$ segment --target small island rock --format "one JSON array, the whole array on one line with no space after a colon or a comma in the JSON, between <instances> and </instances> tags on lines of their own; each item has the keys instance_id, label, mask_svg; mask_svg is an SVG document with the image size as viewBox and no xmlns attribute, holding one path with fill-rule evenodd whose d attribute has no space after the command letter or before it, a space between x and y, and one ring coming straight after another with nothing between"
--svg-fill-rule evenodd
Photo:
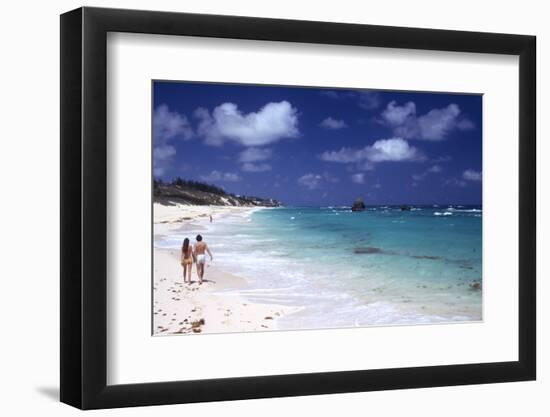
<instances>
[{"instance_id":1,"label":"small island rock","mask_svg":"<svg viewBox=\"0 0 550 417\"><path fill-rule=\"evenodd\" d=\"M359 199L356 199L352 206L351 210L354 211L364 211L366 207L364 202L361 198L357 198Z\"/></svg>"}]
</instances>

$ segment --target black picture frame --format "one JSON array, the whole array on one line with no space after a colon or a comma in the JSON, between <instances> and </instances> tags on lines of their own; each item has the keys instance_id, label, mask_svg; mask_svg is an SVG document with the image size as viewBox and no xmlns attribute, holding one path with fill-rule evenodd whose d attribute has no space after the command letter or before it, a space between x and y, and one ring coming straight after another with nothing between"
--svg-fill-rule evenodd
<instances>
[{"instance_id":1,"label":"black picture frame","mask_svg":"<svg viewBox=\"0 0 550 417\"><path fill-rule=\"evenodd\" d=\"M84 7L61 15L61 306L60 310L61 328L61 401L82 409L89 409L275 397L532 380L536 377L536 65L536 38L531 36L288 20L96 8ZM487 363L264 376L107 386L107 180L106 41L108 32L120 32L276 41L516 55L519 59L519 271L519 361Z\"/></svg>"}]
</instances>

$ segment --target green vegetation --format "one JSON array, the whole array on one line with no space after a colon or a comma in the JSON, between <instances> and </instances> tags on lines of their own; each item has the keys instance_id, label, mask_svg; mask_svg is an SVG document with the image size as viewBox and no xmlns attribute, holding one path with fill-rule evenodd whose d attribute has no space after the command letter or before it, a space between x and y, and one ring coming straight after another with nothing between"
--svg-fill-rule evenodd
<instances>
[{"instance_id":1,"label":"green vegetation","mask_svg":"<svg viewBox=\"0 0 550 417\"><path fill-rule=\"evenodd\" d=\"M214 185L193 180L186 180L178 177L169 182L165 182L159 179L154 179L153 186L153 193L155 201L163 203L178 202L187 204L210 205L255 206L261 206L276 207L282 205L279 201L272 199L267 199L251 196L236 195L232 193L228 193L222 188Z\"/></svg>"},{"instance_id":2,"label":"green vegetation","mask_svg":"<svg viewBox=\"0 0 550 417\"><path fill-rule=\"evenodd\" d=\"M154 179L154 189L157 190L159 185L166 185L177 186L184 189L201 191L215 194L220 195L229 195L222 188L217 186L197 181L191 180L186 180L179 177L177 177L169 183L165 183L161 180Z\"/></svg>"}]
</instances>

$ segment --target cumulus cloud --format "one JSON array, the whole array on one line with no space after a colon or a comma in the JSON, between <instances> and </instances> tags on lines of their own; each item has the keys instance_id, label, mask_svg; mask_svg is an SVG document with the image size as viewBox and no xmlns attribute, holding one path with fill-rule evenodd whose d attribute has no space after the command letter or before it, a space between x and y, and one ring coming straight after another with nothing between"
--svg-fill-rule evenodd
<instances>
[{"instance_id":1,"label":"cumulus cloud","mask_svg":"<svg viewBox=\"0 0 550 417\"><path fill-rule=\"evenodd\" d=\"M176 154L176 150L174 146L170 145L162 145L160 146L155 146L153 150L153 160L154 164L153 169L153 173L154 177L160 177L164 175L171 159Z\"/></svg>"},{"instance_id":2,"label":"cumulus cloud","mask_svg":"<svg viewBox=\"0 0 550 417\"><path fill-rule=\"evenodd\" d=\"M351 178L352 182L359 184L364 184L365 182L365 174L363 173L357 173L352 175L351 174Z\"/></svg>"},{"instance_id":3,"label":"cumulus cloud","mask_svg":"<svg viewBox=\"0 0 550 417\"><path fill-rule=\"evenodd\" d=\"M310 189L311 190L319 188L326 183L335 183L339 182L339 179L327 172L322 173L324 174L319 174L309 173L302 176L297 180L298 184Z\"/></svg>"},{"instance_id":4,"label":"cumulus cloud","mask_svg":"<svg viewBox=\"0 0 550 417\"><path fill-rule=\"evenodd\" d=\"M374 164L382 162L421 161L425 160L423 153L416 148L412 146L405 140L401 138L393 138L389 139L382 139L378 140L371 145L366 146L362 148L350 148L344 147L337 151L328 151L324 152L320 155L320 159L327 162L346 163L356 163L360 169L369 170L373 169Z\"/></svg>"},{"instance_id":5,"label":"cumulus cloud","mask_svg":"<svg viewBox=\"0 0 550 417\"><path fill-rule=\"evenodd\" d=\"M302 176L297 180L298 184L302 185L311 190L315 189L319 187L323 178L322 176L318 174L309 173Z\"/></svg>"},{"instance_id":6,"label":"cumulus cloud","mask_svg":"<svg viewBox=\"0 0 550 417\"><path fill-rule=\"evenodd\" d=\"M394 138L390 139L384 139L378 140L371 146L368 159L372 162L397 161L414 161L423 160L424 158L418 149L409 145L408 142L401 138Z\"/></svg>"},{"instance_id":7,"label":"cumulus cloud","mask_svg":"<svg viewBox=\"0 0 550 417\"><path fill-rule=\"evenodd\" d=\"M238 174L234 173L226 172L222 172L214 170L207 175L200 176L200 179L207 182L236 182L241 180L241 178Z\"/></svg>"},{"instance_id":8,"label":"cumulus cloud","mask_svg":"<svg viewBox=\"0 0 550 417\"><path fill-rule=\"evenodd\" d=\"M166 104L161 104L155 110L153 116L153 176L158 177L164 175L176 153L176 148L170 142L177 139L187 140L192 139L194 135L193 131L186 116L170 110Z\"/></svg>"},{"instance_id":9,"label":"cumulus cloud","mask_svg":"<svg viewBox=\"0 0 550 417\"><path fill-rule=\"evenodd\" d=\"M197 132L199 136L203 137L206 144L214 146L220 146L227 140L232 141L244 146L261 146L276 142L284 138L290 138L299 136L297 111L288 101L282 101L277 103L273 102L268 103L256 112L245 114L241 112L236 104L227 102L216 107L211 113L206 108L198 108L193 115L199 120Z\"/></svg>"},{"instance_id":10,"label":"cumulus cloud","mask_svg":"<svg viewBox=\"0 0 550 417\"><path fill-rule=\"evenodd\" d=\"M271 165L265 162L260 162L270 159L272 156L272 150L268 148L257 148L253 147L251 148L247 148L239 154L238 162L242 163L241 169L246 172L263 172L271 170Z\"/></svg>"},{"instance_id":11,"label":"cumulus cloud","mask_svg":"<svg viewBox=\"0 0 550 417\"><path fill-rule=\"evenodd\" d=\"M406 122L409 117L416 115L416 106L414 102L408 102L402 106L398 106L395 101L391 101L387 106L385 110L381 114L381 115L385 122L392 126L401 126Z\"/></svg>"},{"instance_id":12,"label":"cumulus cloud","mask_svg":"<svg viewBox=\"0 0 550 417\"><path fill-rule=\"evenodd\" d=\"M420 131L420 137L427 140L433 140L435 141L444 139L450 131L456 128L463 128L464 125L458 123L457 119L461 112L459 108L456 104L452 104L442 109L432 109L426 114L418 118L418 124Z\"/></svg>"},{"instance_id":13,"label":"cumulus cloud","mask_svg":"<svg viewBox=\"0 0 550 417\"><path fill-rule=\"evenodd\" d=\"M320 126L325 128L330 129L336 130L348 127L344 120L336 119L330 117L325 118L320 124Z\"/></svg>"},{"instance_id":14,"label":"cumulus cloud","mask_svg":"<svg viewBox=\"0 0 550 417\"><path fill-rule=\"evenodd\" d=\"M466 169L462 174L461 178L451 178L447 179L444 183L446 185L462 187L466 187L468 184L468 182L482 182L482 171L476 171L472 169Z\"/></svg>"},{"instance_id":15,"label":"cumulus cloud","mask_svg":"<svg viewBox=\"0 0 550 417\"><path fill-rule=\"evenodd\" d=\"M392 128L395 135L408 139L415 139L433 141L440 141L446 139L449 133L455 130L468 130L474 128L474 124L468 119L462 115L459 106L453 103L441 109L433 109L423 115L417 115L416 106L414 102L408 102L403 105L398 105L395 101L391 101L386 108L381 114L381 122Z\"/></svg>"},{"instance_id":16,"label":"cumulus cloud","mask_svg":"<svg viewBox=\"0 0 550 417\"><path fill-rule=\"evenodd\" d=\"M172 139L179 138L186 140L193 138L194 133L186 116L170 110L166 104L162 104L156 108L153 117L153 134L155 143L163 144Z\"/></svg>"},{"instance_id":17,"label":"cumulus cloud","mask_svg":"<svg viewBox=\"0 0 550 417\"><path fill-rule=\"evenodd\" d=\"M482 181L482 173L471 169L466 169L463 173L462 177L464 180L477 182Z\"/></svg>"},{"instance_id":18,"label":"cumulus cloud","mask_svg":"<svg viewBox=\"0 0 550 417\"><path fill-rule=\"evenodd\" d=\"M163 160L167 159L176 154L176 150L174 146L168 145L161 145L163 146L159 146L155 147L153 151L155 160L156 159Z\"/></svg>"}]
</instances>

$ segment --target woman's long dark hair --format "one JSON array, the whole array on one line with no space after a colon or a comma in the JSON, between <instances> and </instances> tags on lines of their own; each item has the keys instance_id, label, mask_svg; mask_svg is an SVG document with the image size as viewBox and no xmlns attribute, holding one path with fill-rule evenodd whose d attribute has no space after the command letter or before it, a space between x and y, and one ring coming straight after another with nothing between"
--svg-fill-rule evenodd
<instances>
[{"instance_id":1,"label":"woman's long dark hair","mask_svg":"<svg viewBox=\"0 0 550 417\"><path fill-rule=\"evenodd\" d=\"M187 254L189 245L189 239L187 238L185 238L183 242L182 248L182 252L185 256Z\"/></svg>"}]
</instances>

